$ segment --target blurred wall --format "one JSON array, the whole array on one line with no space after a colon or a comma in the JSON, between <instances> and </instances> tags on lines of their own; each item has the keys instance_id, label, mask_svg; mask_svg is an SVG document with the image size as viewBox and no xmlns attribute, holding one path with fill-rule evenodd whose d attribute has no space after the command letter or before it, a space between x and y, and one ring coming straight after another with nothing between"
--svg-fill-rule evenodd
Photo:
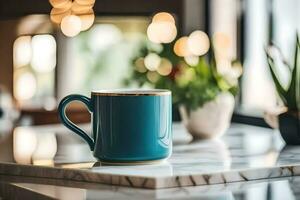
<instances>
[{"instance_id":1,"label":"blurred wall","mask_svg":"<svg viewBox=\"0 0 300 200\"><path fill-rule=\"evenodd\" d=\"M0 85L4 85L11 93L12 95L13 87L13 44L16 37L16 28L18 21L19 20L7 20L3 21L0 21Z\"/></svg>"},{"instance_id":2,"label":"blurred wall","mask_svg":"<svg viewBox=\"0 0 300 200\"><path fill-rule=\"evenodd\" d=\"M196 30L200 30L198 29L205 31L205 19L206 15L205 6L205 0L185 0L184 3L184 13L183 18L184 16L183 25L183 33L185 34L189 34L193 31Z\"/></svg>"}]
</instances>

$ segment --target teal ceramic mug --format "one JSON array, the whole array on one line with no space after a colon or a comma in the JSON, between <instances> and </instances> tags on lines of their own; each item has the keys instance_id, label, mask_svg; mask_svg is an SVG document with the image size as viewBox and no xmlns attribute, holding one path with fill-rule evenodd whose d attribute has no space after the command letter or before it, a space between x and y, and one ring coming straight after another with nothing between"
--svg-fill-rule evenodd
<instances>
[{"instance_id":1,"label":"teal ceramic mug","mask_svg":"<svg viewBox=\"0 0 300 200\"><path fill-rule=\"evenodd\" d=\"M104 90L92 92L90 98L80 95L70 95L65 97L60 103L58 109L61 121L65 126L84 139L88 144L90 148L94 153L94 157L103 162L116 163L125 163L153 161L164 159L170 156L172 151L172 135L171 92L167 90L156 90ZM68 104L73 101L79 101L85 104L92 115L92 132L91 137L67 118L65 111Z\"/></svg>"}]
</instances>

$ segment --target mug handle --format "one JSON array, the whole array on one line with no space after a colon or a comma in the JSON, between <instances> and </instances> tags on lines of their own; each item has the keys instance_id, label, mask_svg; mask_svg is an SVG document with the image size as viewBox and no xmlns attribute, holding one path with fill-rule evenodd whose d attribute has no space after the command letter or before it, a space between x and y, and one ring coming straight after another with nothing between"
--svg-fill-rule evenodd
<instances>
[{"instance_id":1,"label":"mug handle","mask_svg":"<svg viewBox=\"0 0 300 200\"><path fill-rule=\"evenodd\" d=\"M66 112L66 108L70 102L75 101L79 101L85 104L89 112L92 113L91 99L85 96L76 94L72 94L65 97L60 102L58 107L59 117L62 123L69 129L84 139L88 144L92 152L94 149L94 145L95 145L94 141L86 132L81 129L76 125L67 117Z\"/></svg>"}]
</instances>

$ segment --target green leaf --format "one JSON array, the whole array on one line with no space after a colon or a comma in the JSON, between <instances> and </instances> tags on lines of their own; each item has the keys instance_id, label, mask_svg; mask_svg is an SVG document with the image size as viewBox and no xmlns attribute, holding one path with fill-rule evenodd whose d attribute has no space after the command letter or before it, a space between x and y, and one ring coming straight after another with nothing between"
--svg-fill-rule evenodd
<instances>
[{"instance_id":1,"label":"green leaf","mask_svg":"<svg viewBox=\"0 0 300 200\"><path fill-rule=\"evenodd\" d=\"M297 35L296 40L295 50L294 59L294 65L291 76L290 85L287 91L287 99L289 106L288 104L289 109L296 110L298 110L299 109L297 104L299 104L299 98L297 98L299 91L299 74L300 72L298 72L299 65L298 61L299 63L299 39Z\"/></svg>"},{"instance_id":2,"label":"green leaf","mask_svg":"<svg viewBox=\"0 0 300 200\"><path fill-rule=\"evenodd\" d=\"M297 63L297 65L293 67L297 68L295 69L296 71L296 97L297 109L298 113L300 110L300 64ZM297 32L297 49L300 49L300 44L298 34Z\"/></svg>"},{"instance_id":3,"label":"green leaf","mask_svg":"<svg viewBox=\"0 0 300 200\"><path fill-rule=\"evenodd\" d=\"M280 97L284 103L286 106L287 104L286 93L285 89L284 89L276 75L275 70L274 62L272 57L269 55L267 51L266 50L267 59L269 67L271 74L272 77L277 91Z\"/></svg>"},{"instance_id":4,"label":"green leaf","mask_svg":"<svg viewBox=\"0 0 300 200\"><path fill-rule=\"evenodd\" d=\"M207 62L205 58L202 55L199 59L199 61L197 65L196 67L195 65L195 68L196 74L200 76L200 78L210 79L211 77L211 71L210 67Z\"/></svg>"}]
</instances>

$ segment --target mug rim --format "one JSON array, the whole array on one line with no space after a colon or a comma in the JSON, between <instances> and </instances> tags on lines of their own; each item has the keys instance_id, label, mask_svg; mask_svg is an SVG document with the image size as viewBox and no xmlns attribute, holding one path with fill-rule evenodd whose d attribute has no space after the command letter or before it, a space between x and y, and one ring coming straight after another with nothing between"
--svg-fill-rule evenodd
<instances>
[{"instance_id":1,"label":"mug rim","mask_svg":"<svg viewBox=\"0 0 300 200\"><path fill-rule=\"evenodd\" d=\"M170 90L162 89L110 89L108 90L96 90L91 92L91 95L100 96L158 96L167 95L171 95L171 91Z\"/></svg>"}]
</instances>

